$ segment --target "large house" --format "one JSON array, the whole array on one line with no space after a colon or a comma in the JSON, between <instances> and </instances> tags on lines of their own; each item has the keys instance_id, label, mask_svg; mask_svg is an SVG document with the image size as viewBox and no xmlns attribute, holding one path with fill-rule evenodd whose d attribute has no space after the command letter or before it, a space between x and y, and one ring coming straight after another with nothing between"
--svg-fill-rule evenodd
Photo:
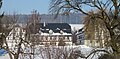
<instances>
[{"instance_id":1,"label":"large house","mask_svg":"<svg viewBox=\"0 0 120 59\"><path fill-rule=\"evenodd\" d=\"M31 39L34 39L36 37L37 40L36 40L39 44L44 45L72 45L72 39L71 26L69 24L65 23L40 23L36 24L30 24L28 28L30 29L27 31L27 32L31 34L30 38L31 36Z\"/></svg>"}]
</instances>

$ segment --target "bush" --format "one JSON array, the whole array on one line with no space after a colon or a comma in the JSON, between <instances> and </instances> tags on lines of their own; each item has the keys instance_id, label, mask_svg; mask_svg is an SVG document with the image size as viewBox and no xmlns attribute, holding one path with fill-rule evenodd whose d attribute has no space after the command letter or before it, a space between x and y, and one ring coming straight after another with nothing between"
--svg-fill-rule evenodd
<instances>
[{"instance_id":1,"label":"bush","mask_svg":"<svg viewBox=\"0 0 120 59\"><path fill-rule=\"evenodd\" d=\"M63 39L61 39L58 44L58 46L65 46L65 41L64 43Z\"/></svg>"},{"instance_id":2,"label":"bush","mask_svg":"<svg viewBox=\"0 0 120 59\"><path fill-rule=\"evenodd\" d=\"M97 59L114 59L114 57L112 55L108 54L103 54Z\"/></svg>"}]
</instances>

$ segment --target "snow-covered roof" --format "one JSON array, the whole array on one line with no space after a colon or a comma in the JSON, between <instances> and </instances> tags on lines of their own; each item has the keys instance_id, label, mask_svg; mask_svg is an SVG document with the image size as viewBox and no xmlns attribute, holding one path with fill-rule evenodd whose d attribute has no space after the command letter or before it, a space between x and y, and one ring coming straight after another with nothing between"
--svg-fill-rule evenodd
<instances>
[{"instance_id":1,"label":"snow-covered roof","mask_svg":"<svg viewBox=\"0 0 120 59\"><path fill-rule=\"evenodd\" d=\"M84 24L69 24L71 27L72 32L73 31L77 31L82 28L83 28Z\"/></svg>"},{"instance_id":2,"label":"snow-covered roof","mask_svg":"<svg viewBox=\"0 0 120 59\"><path fill-rule=\"evenodd\" d=\"M33 24L30 24L29 29L30 33L38 33L40 31L44 33L49 33L50 29L51 30L55 33L60 33L61 29L63 32L70 33L71 33L71 26L69 24L65 23L38 23L34 26ZM35 27L36 30L34 30Z\"/></svg>"},{"instance_id":3,"label":"snow-covered roof","mask_svg":"<svg viewBox=\"0 0 120 59\"><path fill-rule=\"evenodd\" d=\"M47 33L41 33L41 35L50 35Z\"/></svg>"},{"instance_id":4,"label":"snow-covered roof","mask_svg":"<svg viewBox=\"0 0 120 59\"><path fill-rule=\"evenodd\" d=\"M69 33L62 33L64 34L56 33L51 33L53 34L45 33L41 33L41 35L47 35L45 36L50 35L73 35Z\"/></svg>"}]
</instances>

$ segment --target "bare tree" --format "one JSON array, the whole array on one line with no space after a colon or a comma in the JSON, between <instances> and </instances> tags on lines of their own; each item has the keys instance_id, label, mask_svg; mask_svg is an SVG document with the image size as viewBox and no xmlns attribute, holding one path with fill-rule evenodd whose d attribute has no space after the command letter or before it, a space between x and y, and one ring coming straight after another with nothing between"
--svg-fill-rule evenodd
<instances>
[{"instance_id":1,"label":"bare tree","mask_svg":"<svg viewBox=\"0 0 120 59\"><path fill-rule=\"evenodd\" d=\"M36 25L40 23L40 17L39 12L36 11L38 10L33 10L32 13L29 18L28 23L33 26L33 29L31 29L31 32L35 34L35 33L39 31L39 26Z\"/></svg>"},{"instance_id":2,"label":"bare tree","mask_svg":"<svg viewBox=\"0 0 120 59\"><path fill-rule=\"evenodd\" d=\"M39 39L38 35L35 34L39 33L40 27L39 22L40 24L40 16L38 12L36 11L38 10L33 10L32 13L29 18L27 23L26 30L26 42L27 40L30 44L29 48L31 51L32 52L28 53L30 57L30 59L34 59L35 57L35 51L36 47L35 46L39 44L38 41L39 43Z\"/></svg>"},{"instance_id":3,"label":"bare tree","mask_svg":"<svg viewBox=\"0 0 120 59\"><path fill-rule=\"evenodd\" d=\"M22 48L23 50L23 46L22 45L26 43L28 44L28 42L24 40L23 36L24 36L22 28L17 22L18 18L19 20L19 15L15 13L12 15L5 15L2 20L2 25L3 25L2 29L5 29L1 32L3 33L1 36L2 39L4 44L1 48L6 50L8 52L10 59L14 59L12 58L17 59L18 59L20 54L23 53Z\"/></svg>"},{"instance_id":4,"label":"bare tree","mask_svg":"<svg viewBox=\"0 0 120 59\"><path fill-rule=\"evenodd\" d=\"M2 33L2 29L3 31L2 27L2 23L1 19L3 18L4 14L0 15L0 26L1 30L0 28L0 33ZM1 34L0 40L0 49L2 47L3 43L2 35ZM2 0L0 0L0 9L2 5Z\"/></svg>"},{"instance_id":5,"label":"bare tree","mask_svg":"<svg viewBox=\"0 0 120 59\"><path fill-rule=\"evenodd\" d=\"M119 9L120 11L120 1L118 0L52 0L51 3L50 13L51 12L57 14L64 12L65 14L69 14L69 12L73 12L75 11L80 12L88 16L91 16L89 17L94 20L89 21L89 19L85 24L86 26L86 24L91 22L91 25L93 21L94 23L97 22L98 21L102 23L102 25L103 23L105 27L102 29L104 29L110 34L106 34L108 35L110 39L110 40L106 43L110 45L107 45L112 48L113 52L113 54L114 56L119 55L120 49L120 43L117 42L120 40L119 35L120 37L119 33L120 29L119 30L120 22L118 17L120 13ZM85 6L89 8L94 12L91 14L85 11L83 7L85 7ZM93 30L91 29L93 26L94 25L94 27L95 29L95 24L88 26L84 28L90 30ZM99 14L95 14L97 13L95 10L95 9L99 11ZM91 33L94 34L95 36L95 33ZM90 27L91 27L91 28L87 28ZM102 28L97 28L100 29ZM97 35L100 36L102 35ZM100 26L102 26L101 24Z\"/></svg>"}]
</instances>

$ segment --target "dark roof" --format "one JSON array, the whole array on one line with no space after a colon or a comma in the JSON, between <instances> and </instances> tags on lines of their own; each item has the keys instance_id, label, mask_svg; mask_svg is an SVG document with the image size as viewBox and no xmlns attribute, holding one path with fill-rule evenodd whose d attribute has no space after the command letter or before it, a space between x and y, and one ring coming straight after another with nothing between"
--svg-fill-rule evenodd
<instances>
[{"instance_id":1,"label":"dark roof","mask_svg":"<svg viewBox=\"0 0 120 59\"><path fill-rule=\"evenodd\" d=\"M69 24L65 23L41 23L40 25L42 33L43 32L47 32L48 34L49 30L51 30L56 33L60 33L61 29L63 32L70 33L71 33L71 26Z\"/></svg>"},{"instance_id":2,"label":"dark roof","mask_svg":"<svg viewBox=\"0 0 120 59\"><path fill-rule=\"evenodd\" d=\"M85 31L83 30L84 28L82 28L77 31L79 32L83 31L81 32Z\"/></svg>"},{"instance_id":3,"label":"dark roof","mask_svg":"<svg viewBox=\"0 0 120 59\"><path fill-rule=\"evenodd\" d=\"M84 28L80 28L82 29L79 29L77 35L85 33L84 32Z\"/></svg>"},{"instance_id":4,"label":"dark roof","mask_svg":"<svg viewBox=\"0 0 120 59\"><path fill-rule=\"evenodd\" d=\"M71 26L69 24L65 23L39 23L35 25L38 26L34 29L38 29L34 31L36 32L34 33L38 33L39 31L37 30L42 30L40 31L44 33L49 33L50 29L51 30L55 33L60 33L61 29L63 32L70 33L71 33ZM34 27L32 23L29 28L30 28L32 34L34 32L33 29Z\"/></svg>"}]
</instances>

